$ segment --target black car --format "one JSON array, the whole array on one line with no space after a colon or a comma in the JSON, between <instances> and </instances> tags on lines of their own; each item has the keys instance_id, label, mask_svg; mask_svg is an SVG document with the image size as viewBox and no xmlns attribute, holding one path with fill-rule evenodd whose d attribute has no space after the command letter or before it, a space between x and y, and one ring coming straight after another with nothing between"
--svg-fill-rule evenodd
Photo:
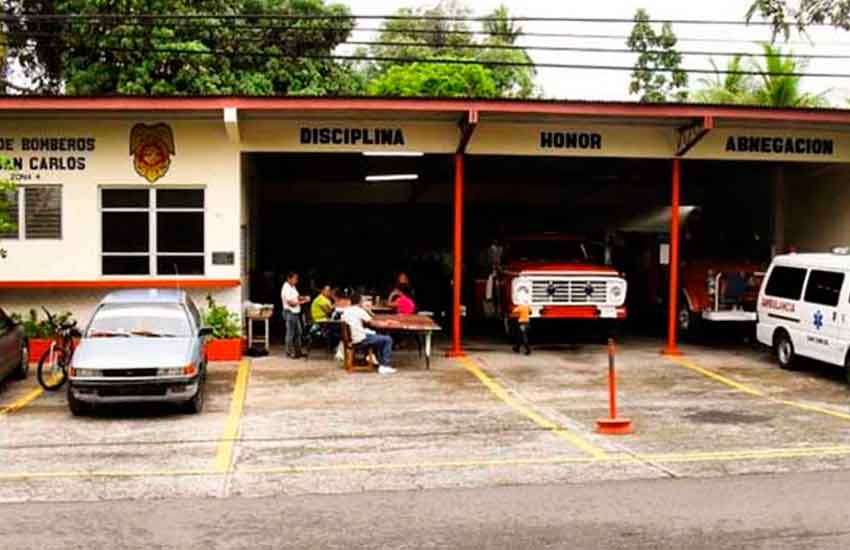
<instances>
[{"instance_id":1,"label":"black car","mask_svg":"<svg viewBox=\"0 0 850 550\"><path fill-rule=\"evenodd\" d=\"M22 379L26 377L28 369L28 349L27 342L21 327L15 323L0 308L0 381L9 378Z\"/></svg>"}]
</instances>

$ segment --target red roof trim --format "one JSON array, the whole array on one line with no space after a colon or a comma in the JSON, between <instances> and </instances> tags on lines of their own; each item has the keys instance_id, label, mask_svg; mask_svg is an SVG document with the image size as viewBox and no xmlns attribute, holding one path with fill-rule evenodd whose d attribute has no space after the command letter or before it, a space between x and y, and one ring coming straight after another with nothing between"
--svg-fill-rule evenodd
<instances>
[{"instance_id":1,"label":"red roof trim","mask_svg":"<svg viewBox=\"0 0 850 550\"><path fill-rule=\"evenodd\" d=\"M129 288L229 288L238 287L241 283L239 279L194 279L190 278L174 279L140 278L142 279L111 279L89 280L59 281L0 281L0 289L96 289Z\"/></svg>"},{"instance_id":2,"label":"red roof trim","mask_svg":"<svg viewBox=\"0 0 850 550\"><path fill-rule=\"evenodd\" d=\"M568 116L650 118L706 118L763 121L850 124L850 110L826 109L780 109L746 106L720 106L689 104L648 104L621 102L549 101L388 98L325 98L279 97L60 97L7 96L0 98L0 111L46 111L55 110L78 111L215 111L230 107L251 111L327 111L366 110L377 111L462 113L477 111L482 114L546 114Z\"/></svg>"}]
</instances>

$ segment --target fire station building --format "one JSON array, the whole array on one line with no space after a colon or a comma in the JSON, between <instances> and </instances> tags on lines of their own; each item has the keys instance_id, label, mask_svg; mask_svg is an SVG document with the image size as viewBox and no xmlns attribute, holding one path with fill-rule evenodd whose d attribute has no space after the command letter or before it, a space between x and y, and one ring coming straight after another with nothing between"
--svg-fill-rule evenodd
<instances>
[{"instance_id":1,"label":"fire station building","mask_svg":"<svg viewBox=\"0 0 850 550\"><path fill-rule=\"evenodd\" d=\"M491 240L517 234L554 231L586 234L612 243L629 281L630 300L661 298L674 316L680 263L690 260L687 253L726 260L741 257L761 263L785 249L821 250L850 241L850 111L588 102L298 98L76 98L0 97L0 155L9 161L1 176L17 184L10 210L17 228L0 236L7 258L0 260L0 304L10 313L44 305L53 310L70 310L82 321L110 288L179 286L190 290L201 305L207 295L239 312L244 301L274 301L282 272L299 270L305 288L311 278L349 285L391 277L396 270L412 270L426 299L445 312L454 351L460 351L460 305L471 305L470 283Z\"/></svg>"}]
</instances>

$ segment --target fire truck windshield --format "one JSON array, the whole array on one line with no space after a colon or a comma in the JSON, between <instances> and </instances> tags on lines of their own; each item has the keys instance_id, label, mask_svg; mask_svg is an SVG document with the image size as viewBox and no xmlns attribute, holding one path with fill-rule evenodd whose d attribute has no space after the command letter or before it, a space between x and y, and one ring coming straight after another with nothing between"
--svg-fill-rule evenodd
<instances>
[{"instance_id":1,"label":"fire truck windshield","mask_svg":"<svg viewBox=\"0 0 850 550\"><path fill-rule=\"evenodd\" d=\"M509 243L506 252L507 261L538 262L572 262L587 263L594 260L592 255L597 247L590 243L580 241L548 239L550 240L518 240Z\"/></svg>"}]
</instances>

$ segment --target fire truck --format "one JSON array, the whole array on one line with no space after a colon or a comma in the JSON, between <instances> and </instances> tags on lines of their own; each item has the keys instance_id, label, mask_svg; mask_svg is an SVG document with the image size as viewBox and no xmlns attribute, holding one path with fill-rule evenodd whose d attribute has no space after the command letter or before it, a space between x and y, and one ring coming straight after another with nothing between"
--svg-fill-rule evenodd
<instances>
[{"instance_id":1,"label":"fire truck","mask_svg":"<svg viewBox=\"0 0 850 550\"><path fill-rule=\"evenodd\" d=\"M501 318L507 332L509 328L510 313L516 304L523 303L530 305L532 324L537 320L582 320L589 321L610 320L614 321L626 319L626 304L627 280L615 269L605 265L601 260L605 252L604 245L581 237L551 234L511 237L505 244L490 276L475 281L475 296L484 318Z\"/></svg>"},{"instance_id":2,"label":"fire truck","mask_svg":"<svg viewBox=\"0 0 850 550\"><path fill-rule=\"evenodd\" d=\"M681 298L678 307L678 330L686 335L696 335L704 322L728 322L751 323L756 322L756 308L759 290L764 274L764 266L752 262L740 261L699 259L701 260L685 262L680 269Z\"/></svg>"}]
</instances>

